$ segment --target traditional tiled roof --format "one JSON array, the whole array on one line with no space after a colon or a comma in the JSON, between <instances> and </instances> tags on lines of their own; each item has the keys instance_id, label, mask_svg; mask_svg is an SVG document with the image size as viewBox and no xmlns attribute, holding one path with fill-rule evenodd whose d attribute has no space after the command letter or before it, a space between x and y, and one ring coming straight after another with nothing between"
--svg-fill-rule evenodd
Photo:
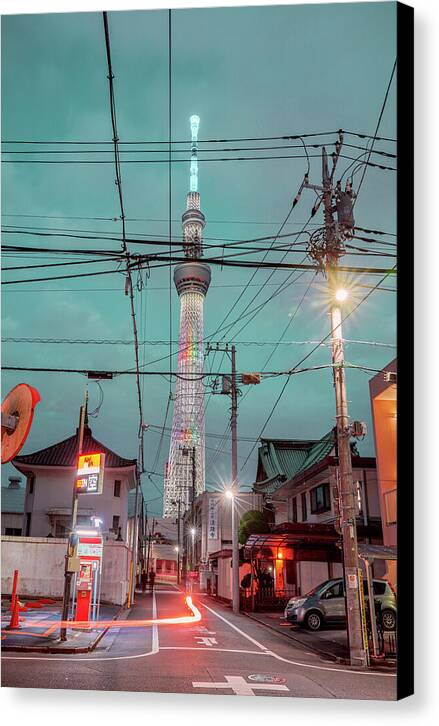
<instances>
[{"instance_id":1,"label":"traditional tiled roof","mask_svg":"<svg viewBox=\"0 0 439 726\"><path fill-rule=\"evenodd\" d=\"M258 452L259 460L258 470L260 479L255 483L255 489L270 494L277 490L284 482L292 479L326 458L335 448L335 433L333 428L319 440L297 440L261 439L261 445Z\"/></svg>"},{"instance_id":2,"label":"traditional tiled roof","mask_svg":"<svg viewBox=\"0 0 439 726\"><path fill-rule=\"evenodd\" d=\"M74 435L58 443L27 455L16 456L12 463L20 470L20 465L44 466L45 467L56 466L71 467L75 465L77 454L77 434ZM82 450L84 454L97 452L101 452L105 454L105 468L122 468L131 467L136 465L136 459L126 459L111 450L93 437L91 430L87 425L84 431Z\"/></svg>"},{"instance_id":3,"label":"traditional tiled roof","mask_svg":"<svg viewBox=\"0 0 439 726\"><path fill-rule=\"evenodd\" d=\"M8 486L1 486L1 513L11 513L20 514L24 512L25 488L23 487L12 488Z\"/></svg>"}]
</instances>

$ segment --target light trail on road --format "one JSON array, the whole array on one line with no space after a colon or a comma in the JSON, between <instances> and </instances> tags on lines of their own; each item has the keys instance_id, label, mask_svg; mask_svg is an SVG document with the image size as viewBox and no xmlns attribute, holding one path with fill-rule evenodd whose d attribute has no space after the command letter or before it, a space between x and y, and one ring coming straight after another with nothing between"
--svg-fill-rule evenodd
<instances>
[{"instance_id":1,"label":"light trail on road","mask_svg":"<svg viewBox=\"0 0 439 726\"><path fill-rule=\"evenodd\" d=\"M166 625L191 624L201 621L202 617L200 612L192 601L192 597L189 595L184 598L186 604L192 612L192 615L172 617L170 618L158 618L120 621L118 620L83 621L57 621L56 627L82 630L91 628L95 629L106 628L134 628ZM39 627L40 628L49 625L50 621L38 620L33 622L25 622L25 628ZM12 629L6 631L10 634L21 631ZM52 628L54 623L51 623Z\"/></svg>"}]
</instances>

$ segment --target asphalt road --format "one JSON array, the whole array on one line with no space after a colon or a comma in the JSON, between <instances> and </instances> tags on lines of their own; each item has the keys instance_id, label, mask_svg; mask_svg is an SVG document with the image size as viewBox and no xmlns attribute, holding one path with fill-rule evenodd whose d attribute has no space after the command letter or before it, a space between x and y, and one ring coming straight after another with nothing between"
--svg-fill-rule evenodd
<instances>
[{"instance_id":1,"label":"asphalt road","mask_svg":"<svg viewBox=\"0 0 439 726\"><path fill-rule=\"evenodd\" d=\"M236 616L227 608L202 595L193 598L202 616L201 621L197 623L112 628L104 637L96 650L86 655L68 656L5 653L2 657L2 687L100 690L286 697L338 698L390 700L396 699L396 677L389 673L363 673L341 666L324 663L318 656L295 647L293 642L244 616ZM171 587L158 587L154 595L138 595L135 606L126 621L152 618L166 618L188 614L184 605L184 594Z\"/></svg>"}]
</instances>

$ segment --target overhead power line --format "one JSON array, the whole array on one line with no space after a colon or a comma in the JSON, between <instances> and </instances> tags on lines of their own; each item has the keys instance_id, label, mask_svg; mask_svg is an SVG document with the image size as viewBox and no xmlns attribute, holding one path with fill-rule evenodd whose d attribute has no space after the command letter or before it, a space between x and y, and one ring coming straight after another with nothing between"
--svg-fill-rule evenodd
<instances>
[{"instance_id":1,"label":"overhead power line","mask_svg":"<svg viewBox=\"0 0 439 726\"><path fill-rule=\"evenodd\" d=\"M352 131L347 131L343 129L338 129L329 131L312 133L306 132L288 134L280 136L237 137L233 138L203 139L198 143L230 143L260 141L287 140L291 140L303 138L308 138L338 134L342 131L343 133L355 136L359 138L374 138L370 134ZM9 144L45 144L49 145L58 144L91 145L89 144L104 145L112 144L108 141L72 140L3 140L2 143ZM146 140L142 141L125 141L119 143L122 145L136 144L155 145L167 145L169 140ZM182 140L173 140L172 144L176 145L180 144L190 144L190 138ZM385 137L376 137L376 140L392 142L396 142L396 139Z\"/></svg>"},{"instance_id":2,"label":"overhead power line","mask_svg":"<svg viewBox=\"0 0 439 726\"><path fill-rule=\"evenodd\" d=\"M251 156L204 158L198 158L199 163L229 162L236 161L265 161L287 159L320 158L320 154L302 154L290 155ZM52 165L95 165L112 164L112 161L99 159L95 160L87 159L75 160L69 159L65 160L29 159L3 159L2 164L29 164ZM358 158L352 157L341 153L339 157L382 170L389 171L396 171L396 167L392 167L369 161L358 161ZM119 164L169 164L169 159L119 159ZM174 159L170 160L172 164L184 163L189 164L191 159Z\"/></svg>"}]
</instances>

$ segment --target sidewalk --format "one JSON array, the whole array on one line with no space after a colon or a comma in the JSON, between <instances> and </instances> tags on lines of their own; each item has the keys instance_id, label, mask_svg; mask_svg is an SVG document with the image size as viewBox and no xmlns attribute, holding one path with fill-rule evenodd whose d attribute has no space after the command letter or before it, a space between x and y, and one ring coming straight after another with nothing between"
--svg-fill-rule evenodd
<instances>
[{"instance_id":1,"label":"sidewalk","mask_svg":"<svg viewBox=\"0 0 439 726\"><path fill-rule=\"evenodd\" d=\"M9 609L9 600L2 601L1 618L1 646L3 651L57 653L67 653L72 654L89 652L95 648L107 631L108 627L96 627L89 630L76 630L72 628L67 628L67 640L63 642L60 641L61 602L46 604L38 608L32 608L25 612L20 612L20 628L15 630L7 629L11 616ZM115 620L125 610L119 606L113 605L100 605L100 621Z\"/></svg>"},{"instance_id":2,"label":"sidewalk","mask_svg":"<svg viewBox=\"0 0 439 726\"><path fill-rule=\"evenodd\" d=\"M250 613L242 611L244 615L283 635L305 650L317 653L322 659L342 664L349 665L349 654L346 629L341 627L333 627L316 632L312 632L287 622L279 611L275 612L260 612ZM388 670L396 668L396 660L389 658L370 667Z\"/></svg>"},{"instance_id":3,"label":"sidewalk","mask_svg":"<svg viewBox=\"0 0 439 726\"><path fill-rule=\"evenodd\" d=\"M345 629L332 628L327 630L322 630L316 633L303 629L284 620L281 613L277 612L265 612L243 613L248 617L272 629L293 641L304 649L318 653L323 658L335 662L344 663L348 662L349 653L347 646L347 634Z\"/></svg>"}]
</instances>

